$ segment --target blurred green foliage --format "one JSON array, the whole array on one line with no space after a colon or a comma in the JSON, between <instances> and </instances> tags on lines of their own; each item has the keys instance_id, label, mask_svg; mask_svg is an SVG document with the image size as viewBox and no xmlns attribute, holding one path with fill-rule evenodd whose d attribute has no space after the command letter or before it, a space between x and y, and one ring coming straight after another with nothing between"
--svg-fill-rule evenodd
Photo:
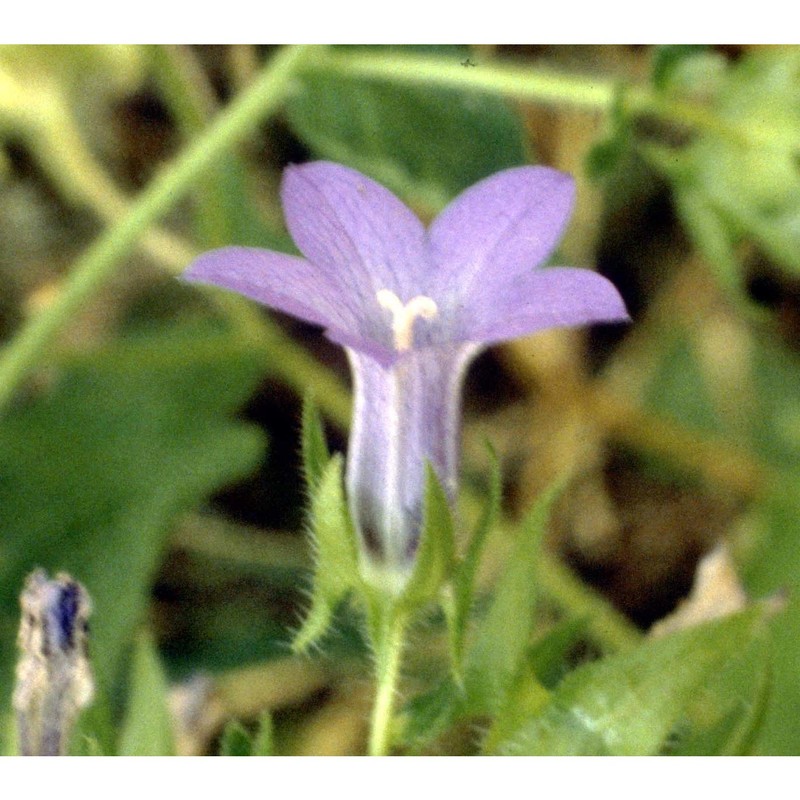
<instances>
[{"instance_id":1,"label":"blurred green foliage","mask_svg":"<svg viewBox=\"0 0 800 800\"><path fill-rule=\"evenodd\" d=\"M752 613L677 633L643 645L630 654L623 654L578 668L561 682L542 711L495 747L497 753L508 755L655 755L660 752L668 735L680 718L698 687L715 676L720 667L751 642L761 615Z\"/></svg>"},{"instance_id":2,"label":"blurred green foliage","mask_svg":"<svg viewBox=\"0 0 800 800\"><path fill-rule=\"evenodd\" d=\"M93 600L92 660L99 684L108 692L114 688L122 662L148 607L149 591L164 554L172 525L179 514L195 507L213 491L247 475L258 462L264 447L263 433L230 418L260 377L257 364L247 353L236 359L210 358L200 348L200 359L193 354L204 333L203 327L180 331L173 326L166 332L148 335L117 350L113 345L80 360L54 378L54 385L40 397L7 414L0 429L0 505L3 509L2 575L2 634L5 645L0 652L0 684L4 698L11 697L10 677L15 655L12 645L19 618L18 592L25 575L37 566L81 576ZM159 362L162 349L174 356L176 343L183 357Z\"/></svg>"},{"instance_id":3,"label":"blurred green foliage","mask_svg":"<svg viewBox=\"0 0 800 800\"><path fill-rule=\"evenodd\" d=\"M138 636L133 656L129 684L130 696L120 736L118 751L120 755L170 756L175 754L173 727L167 700L168 684L154 644L148 633Z\"/></svg>"},{"instance_id":4,"label":"blurred green foliage","mask_svg":"<svg viewBox=\"0 0 800 800\"><path fill-rule=\"evenodd\" d=\"M294 131L318 155L353 167L373 177L428 213L439 210L452 197L478 180L504 168L516 166L528 162L523 129L520 120L501 99L488 95L465 91L397 86L385 81L342 77L317 73L305 78L287 106L287 118ZM457 48L435 48L436 52L458 64L467 58L468 50Z\"/></svg>"},{"instance_id":5,"label":"blurred green foliage","mask_svg":"<svg viewBox=\"0 0 800 800\"><path fill-rule=\"evenodd\" d=\"M198 248L236 242L291 250L280 220L277 185L284 164L310 156L337 160L363 170L429 216L467 185L500 169L540 158L562 169L582 164L578 209L605 268L630 300L635 320L623 339L591 340L596 376L574 354L549 373L561 350L532 342L534 368L513 348L487 373L466 430L466 472L481 473L473 442L487 432L513 469L467 483L465 511L452 520L434 480L428 494L429 536L408 603L422 619L410 635L407 699L398 711L394 743L407 752L787 754L800 753L800 584L800 300L800 48L433 49L437 72L414 68L417 49L336 48L337 69L326 68L326 48L305 49L266 125L255 115L204 180L173 169L172 153L212 146L256 77L267 75L282 49L0 48L0 252L2 364L21 359L0 418L0 694L10 703L20 587L33 567L70 571L93 597L92 659L99 684L98 701L80 724L73 751L166 754L181 746L168 713L168 694L174 678L211 670L225 689L199 698L199 749L233 756L301 751L323 708L343 731L340 692L364 720L356 689L370 666L362 616L344 602L358 568L342 490L341 457L330 458L326 439L344 442L346 392L337 355L304 327L271 321L217 293L166 291L151 266L173 271ZM610 652L628 635L625 618L582 582L564 577L548 558L551 550L572 551L547 528L580 527L562 508L580 505L568 482L558 503L549 466L568 463L572 474L614 484L615 449L635 456L637 487L666 486L692 500L709 492L750 595L782 599L782 612L768 615L760 605L735 616ZM108 251L110 289L97 282L78 313L59 317L52 349L20 346L39 319L59 315L59 290L89 279L64 264L91 241L99 221L113 242L118 220L134 216L141 238L154 221L137 204L135 163L166 180L169 236L142 238L143 253ZM593 549L584 543L585 577L615 572L603 558L620 550L628 572L646 572L636 553L664 553L647 535L650 521L668 519L681 563L696 557L679 517L653 504L638 530L631 496L613 506L630 540L641 534L646 543L627 551L592 514ZM306 468L307 531L286 532L277 487L300 478L300 459ZM536 441L529 429L569 430L571 411L582 415L581 449ZM514 504L538 468L549 487L531 509ZM30 226L58 217L73 236L65 258L58 238ZM397 59L397 71L368 73L369 53ZM300 396L311 387L327 424L306 404L300 436ZM255 663L275 672L255 683L236 672ZM620 410L600 416L600 395L615 397ZM586 376L575 390L558 381L573 370ZM366 60L350 75L344 65L351 52ZM315 534L316 562L306 551L303 532ZM297 648L313 653L288 662L293 631ZM666 220L641 215L667 204ZM197 509L188 534L177 533ZM168 134L153 133L160 117Z\"/></svg>"}]
</instances>

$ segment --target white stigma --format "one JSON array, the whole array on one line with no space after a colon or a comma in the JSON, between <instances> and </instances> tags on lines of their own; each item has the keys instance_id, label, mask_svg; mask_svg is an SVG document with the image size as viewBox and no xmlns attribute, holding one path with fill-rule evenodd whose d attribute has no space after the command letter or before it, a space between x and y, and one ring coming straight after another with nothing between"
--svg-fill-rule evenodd
<instances>
[{"instance_id":1,"label":"white stigma","mask_svg":"<svg viewBox=\"0 0 800 800\"><path fill-rule=\"evenodd\" d=\"M392 290L382 289L375 294L381 307L391 312L392 316L392 329L395 347L398 352L408 351L413 345L413 328L414 320L418 317L429 320L437 316L438 312L438 307L434 300L427 296L421 295L416 296L404 304Z\"/></svg>"}]
</instances>

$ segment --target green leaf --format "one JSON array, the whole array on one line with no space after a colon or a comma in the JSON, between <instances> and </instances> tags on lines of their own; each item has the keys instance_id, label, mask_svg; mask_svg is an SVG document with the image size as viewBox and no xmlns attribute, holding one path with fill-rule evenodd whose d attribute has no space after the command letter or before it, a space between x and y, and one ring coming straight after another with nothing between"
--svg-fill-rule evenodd
<instances>
[{"instance_id":1,"label":"green leaf","mask_svg":"<svg viewBox=\"0 0 800 800\"><path fill-rule=\"evenodd\" d=\"M330 458L321 417L314 403L312 396L309 392L304 399L302 413L302 427L301 436L303 465L306 482L310 496L313 496L318 487Z\"/></svg>"},{"instance_id":2,"label":"green leaf","mask_svg":"<svg viewBox=\"0 0 800 800\"><path fill-rule=\"evenodd\" d=\"M726 439L735 448L748 451L766 464L784 471L794 472L800 462L800 361L795 354L765 336L756 336L745 339L747 349L742 356L741 372L745 379L740 396L747 409L747 414L737 408L724 410L724 403L720 403L720 390L710 380L699 359L696 344L677 326L663 333L672 339L671 343L662 343L660 363L654 364L645 397L647 407L676 421L689 429Z\"/></svg>"},{"instance_id":3,"label":"green leaf","mask_svg":"<svg viewBox=\"0 0 800 800\"><path fill-rule=\"evenodd\" d=\"M686 149L672 151L665 174L685 200L677 205L689 229L706 256L714 261L717 273L729 283L731 275L730 248L743 239L754 242L773 262L795 275L800 273L800 166L796 158L800 127L800 107L797 103L797 87L800 80L800 51L788 48L749 53L724 73L719 70L711 88L712 99L705 98L709 118L717 123L707 126ZM736 275L741 282L744 267L739 263ZM706 67L697 71L699 76L711 74ZM685 202L686 193L693 202Z\"/></svg>"},{"instance_id":4,"label":"green leaf","mask_svg":"<svg viewBox=\"0 0 800 800\"><path fill-rule=\"evenodd\" d=\"M211 202L220 204L215 214L222 222L216 241L208 243L209 247L236 245L265 248L296 254L296 247L288 235L269 226L259 204L253 200L255 192L252 184L257 177L246 160L234 153L227 153L221 158L217 168L207 179L215 183L213 193L209 192L207 202L198 211L204 211ZM198 185L198 191L208 191L207 184Z\"/></svg>"},{"instance_id":5,"label":"green leaf","mask_svg":"<svg viewBox=\"0 0 800 800\"><path fill-rule=\"evenodd\" d=\"M492 95L449 89L403 86L379 80L346 77L316 72L303 76L296 92L287 105L288 121L297 134L319 155L361 170L424 209L437 210L456 194L479 180L505 168L525 164L528 160L524 145L525 137L522 123L503 101ZM447 48L455 61L463 60L465 54L461 49Z\"/></svg>"},{"instance_id":6,"label":"green leaf","mask_svg":"<svg viewBox=\"0 0 800 800\"><path fill-rule=\"evenodd\" d=\"M493 751L500 742L509 738L532 718L540 713L551 697L551 691L569 671L565 661L569 651L587 630L587 621L583 619L569 619L552 628L527 651L524 664L512 682L487 734L483 744L484 751Z\"/></svg>"},{"instance_id":7,"label":"green leaf","mask_svg":"<svg viewBox=\"0 0 800 800\"><path fill-rule=\"evenodd\" d=\"M97 680L103 686L113 682L121 657L149 602L149 591L174 519L216 490L248 474L257 465L264 448L263 436L253 427L232 419L260 379L261 367L253 355L214 345L221 338L193 328L188 333L173 328L128 340L82 360L55 377L54 385L35 399L7 414L0 424L0 515L4 524L0 539L0 690L8 698L18 614L17 596L25 575L37 565L52 571L67 570L86 586L93 600L91 652Z\"/></svg>"},{"instance_id":8,"label":"green leaf","mask_svg":"<svg viewBox=\"0 0 800 800\"><path fill-rule=\"evenodd\" d=\"M104 750L99 740L89 735L85 735L77 741L73 741L69 754L72 756L95 757L106 756L110 754Z\"/></svg>"},{"instance_id":9,"label":"green leaf","mask_svg":"<svg viewBox=\"0 0 800 800\"><path fill-rule=\"evenodd\" d=\"M168 703L168 684L152 637L149 632L143 632L138 638L134 649L128 702L119 745L119 755L132 756L160 756L175 755L174 733Z\"/></svg>"},{"instance_id":10,"label":"green leaf","mask_svg":"<svg viewBox=\"0 0 800 800\"><path fill-rule=\"evenodd\" d=\"M648 641L633 650L578 668L561 682L543 712L532 719L510 738L496 746L494 752L507 755L655 755L660 751L669 734L686 712L698 689L752 642L763 618L762 609L756 610L690 629L659 639Z\"/></svg>"},{"instance_id":11,"label":"green leaf","mask_svg":"<svg viewBox=\"0 0 800 800\"><path fill-rule=\"evenodd\" d=\"M267 711L260 717L258 728L253 739L252 752L252 756L270 756L274 755L274 728L271 714Z\"/></svg>"},{"instance_id":12,"label":"green leaf","mask_svg":"<svg viewBox=\"0 0 800 800\"><path fill-rule=\"evenodd\" d=\"M421 606L438 598L441 590L452 569L454 560L454 542L453 521L448 499L435 471L430 464L426 464L426 490L423 519L422 533L412 573L400 596L400 605L407 609Z\"/></svg>"},{"instance_id":13,"label":"green leaf","mask_svg":"<svg viewBox=\"0 0 800 800\"><path fill-rule=\"evenodd\" d=\"M545 634L531 647L526 656L526 660L531 667L537 679L548 689L553 689L567 675L569 668L567 661L568 655L585 636L589 629L588 620L584 618L567 619L556 625Z\"/></svg>"},{"instance_id":14,"label":"green leaf","mask_svg":"<svg viewBox=\"0 0 800 800\"><path fill-rule=\"evenodd\" d=\"M485 745L502 741L524 724L550 697L548 690L554 688L567 672L566 656L587 630L586 619L566 620L556 626L535 643L524 656L524 664L511 684L495 717ZM460 722L483 712L470 705L464 688L451 674L430 690L410 700L403 709L403 743L410 750L420 752Z\"/></svg>"},{"instance_id":15,"label":"green leaf","mask_svg":"<svg viewBox=\"0 0 800 800\"><path fill-rule=\"evenodd\" d=\"M744 297L741 279L741 265L735 251L736 242L730 228L701 192L687 188L675 188L674 199L678 212L701 254L708 262L721 286L730 292L732 296Z\"/></svg>"},{"instance_id":16,"label":"green leaf","mask_svg":"<svg viewBox=\"0 0 800 800\"><path fill-rule=\"evenodd\" d=\"M75 730L71 738L69 749L70 755L87 756L110 755L116 754L119 734L118 723L115 719L114 711L105 688L101 685L95 687L95 693L92 701L87 708L82 711L76 723Z\"/></svg>"},{"instance_id":17,"label":"green leaf","mask_svg":"<svg viewBox=\"0 0 800 800\"><path fill-rule=\"evenodd\" d=\"M502 703L482 744L484 752L493 752L499 744L514 734L532 718L540 714L547 704L551 695L536 677L531 668L526 665L511 683L505 692Z\"/></svg>"},{"instance_id":18,"label":"green leaf","mask_svg":"<svg viewBox=\"0 0 800 800\"><path fill-rule=\"evenodd\" d=\"M221 738L220 747L220 756L251 756L253 743L251 736L238 720L231 720L226 724Z\"/></svg>"},{"instance_id":19,"label":"green leaf","mask_svg":"<svg viewBox=\"0 0 800 800\"><path fill-rule=\"evenodd\" d=\"M480 623L475 644L468 654L466 681L470 704L477 709L496 712L502 703L505 693L522 668L534 621L534 610L538 593L537 582L538 562L542 539L552 505L563 488L563 482L559 481L543 493L537 500L521 527L520 533L509 555L507 566L497 584L492 602L485 617Z\"/></svg>"},{"instance_id":20,"label":"green leaf","mask_svg":"<svg viewBox=\"0 0 800 800\"><path fill-rule=\"evenodd\" d=\"M321 477L318 489L312 499L310 519L310 534L315 553L315 567L311 597L311 606L303 624L294 639L292 647L297 652L305 651L325 634L330 626L335 609L357 583L359 579L357 543L344 496L342 479L343 459L338 453L330 460Z\"/></svg>"},{"instance_id":21,"label":"green leaf","mask_svg":"<svg viewBox=\"0 0 800 800\"><path fill-rule=\"evenodd\" d=\"M753 382L758 404L755 413L750 416L751 429L749 433L752 448L765 461L779 468L787 477L787 489L792 489L786 497L788 501L795 495L796 476L800 461L800 360L797 353L769 340L758 340L753 357Z\"/></svg>"},{"instance_id":22,"label":"green leaf","mask_svg":"<svg viewBox=\"0 0 800 800\"><path fill-rule=\"evenodd\" d=\"M419 752L445 733L459 718L466 710L466 699L463 689L458 686L451 675L450 675L432 689L415 697L407 703L403 709L402 718L403 723L402 736L403 743L409 750Z\"/></svg>"},{"instance_id":23,"label":"green leaf","mask_svg":"<svg viewBox=\"0 0 800 800\"><path fill-rule=\"evenodd\" d=\"M493 449L489 446L490 468L490 478L488 494L482 515L470 540L464 558L457 563L452 582L452 594L444 606L447 617L450 640L451 663L456 681L461 684L462 677L464 646L468 618L474 601L475 578L486 541L500 513L502 497L502 480L499 462Z\"/></svg>"},{"instance_id":24,"label":"green leaf","mask_svg":"<svg viewBox=\"0 0 800 800\"><path fill-rule=\"evenodd\" d=\"M645 399L647 407L679 422L689 429L717 434L724 433L724 428L710 393L710 388L699 363L693 341L674 330L675 341L669 343L665 342L661 352L661 363L655 366Z\"/></svg>"},{"instance_id":25,"label":"green leaf","mask_svg":"<svg viewBox=\"0 0 800 800\"><path fill-rule=\"evenodd\" d=\"M19 756L18 750L16 726L16 721L13 714L7 713L0 717L0 757L5 756Z\"/></svg>"},{"instance_id":26,"label":"green leaf","mask_svg":"<svg viewBox=\"0 0 800 800\"><path fill-rule=\"evenodd\" d=\"M654 48L651 68L652 80L655 87L662 90L669 85L671 77L678 65L688 58L694 57L701 48L696 45L668 45Z\"/></svg>"},{"instance_id":27,"label":"green leaf","mask_svg":"<svg viewBox=\"0 0 800 800\"><path fill-rule=\"evenodd\" d=\"M800 471L788 474L775 485L759 509L763 535L752 553L749 566L745 573L745 585L756 597L778 594L786 597L786 607L769 624L771 644L772 691L754 749L757 755L791 755L800 751L800 718L797 713L800 703L800 686L797 679L800 656L800 505Z\"/></svg>"},{"instance_id":28,"label":"green leaf","mask_svg":"<svg viewBox=\"0 0 800 800\"><path fill-rule=\"evenodd\" d=\"M725 57L721 53L712 51L705 45L667 45L654 48L651 73L653 84L658 91L668 94L692 95L701 93L706 95L713 90L724 76L726 65Z\"/></svg>"},{"instance_id":29,"label":"green leaf","mask_svg":"<svg viewBox=\"0 0 800 800\"><path fill-rule=\"evenodd\" d=\"M749 755L760 728L771 692L771 673L767 651L759 646L751 646L743 658L735 659L731 669L724 670L722 675L716 678L696 702L699 713L691 713L690 733L667 751L669 755L683 756L694 755L727 755L734 756Z\"/></svg>"},{"instance_id":30,"label":"green leaf","mask_svg":"<svg viewBox=\"0 0 800 800\"><path fill-rule=\"evenodd\" d=\"M633 121L625 108L625 86L619 83L616 90L613 103L607 118L609 128L604 137L592 146L586 156L585 167L587 175L593 182L609 179L617 172L623 169L632 156L632 147L634 142Z\"/></svg>"}]
</instances>

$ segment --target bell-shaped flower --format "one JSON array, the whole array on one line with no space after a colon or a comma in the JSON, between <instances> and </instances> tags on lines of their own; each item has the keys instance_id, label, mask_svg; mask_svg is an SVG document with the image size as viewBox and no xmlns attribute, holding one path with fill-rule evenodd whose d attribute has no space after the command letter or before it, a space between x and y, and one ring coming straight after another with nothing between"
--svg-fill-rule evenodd
<instances>
[{"instance_id":1,"label":"bell-shaped flower","mask_svg":"<svg viewBox=\"0 0 800 800\"><path fill-rule=\"evenodd\" d=\"M427 462L431 463L452 504L457 491L461 386L467 365L483 347L550 328L627 320L626 308L614 285L589 269L541 267L561 238L574 200L572 177L548 167L528 166L501 171L464 191L427 227L391 192L355 170L325 161L287 168L282 182L282 199L287 227L303 258L254 248L228 247L202 254L184 274L187 279L228 288L270 307L323 327L328 337L346 348L354 379L355 406L347 459L346 485L351 514L362 543L362 554L388 569L409 573L420 538Z\"/></svg>"}]
</instances>

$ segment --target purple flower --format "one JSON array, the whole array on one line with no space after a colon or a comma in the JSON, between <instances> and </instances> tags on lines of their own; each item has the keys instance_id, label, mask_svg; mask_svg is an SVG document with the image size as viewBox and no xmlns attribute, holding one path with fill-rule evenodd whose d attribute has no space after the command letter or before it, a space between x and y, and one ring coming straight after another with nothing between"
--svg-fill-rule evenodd
<instances>
[{"instance_id":1,"label":"purple flower","mask_svg":"<svg viewBox=\"0 0 800 800\"><path fill-rule=\"evenodd\" d=\"M560 239L571 210L574 192L572 177L546 167L520 167L497 173L463 192L427 227L391 192L360 173L330 162L315 162L286 169L281 193L287 226L304 259L272 251L240 247L223 248L201 255L184 274L187 279L229 288L266 305L324 327L328 337L346 348L354 377L355 407L347 463L347 487L351 513L366 553L372 560L403 573L409 570L420 538L426 461L433 466L452 503L457 489L461 384L468 363L484 347L548 328L627 320L626 308L611 282L587 269L540 267Z\"/></svg>"}]
</instances>

